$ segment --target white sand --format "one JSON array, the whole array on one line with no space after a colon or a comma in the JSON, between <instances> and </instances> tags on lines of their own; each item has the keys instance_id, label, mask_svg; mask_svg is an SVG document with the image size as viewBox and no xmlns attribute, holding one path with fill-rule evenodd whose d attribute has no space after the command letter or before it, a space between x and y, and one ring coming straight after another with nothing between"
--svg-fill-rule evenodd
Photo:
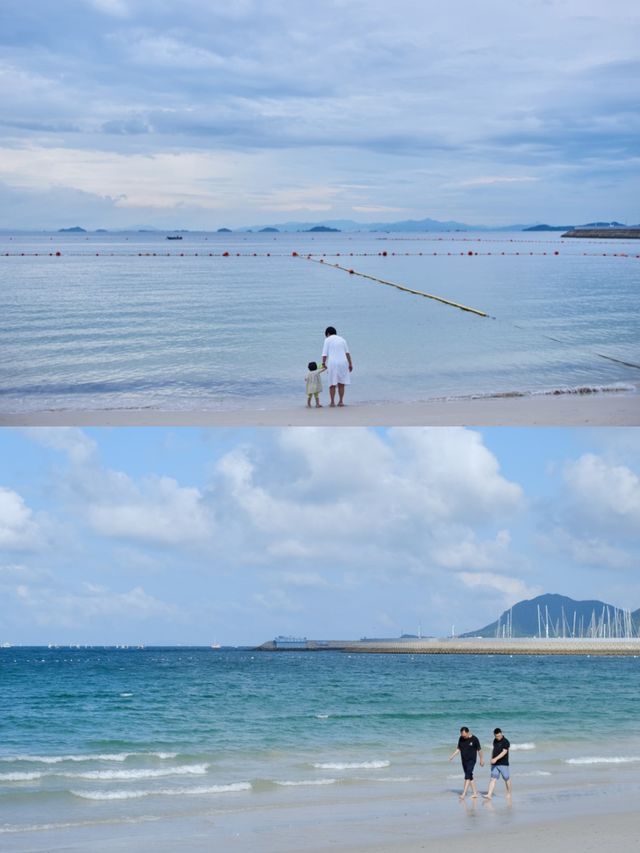
<instances>
[{"instance_id":1,"label":"white sand","mask_svg":"<svg viewBox=\"0 0 640 853\"><path fill-rule=\"evenodd\" d=\"M522 397L501 397L408 403L354 404L339 408L306 409L303 401L299 407L269 410L201 411L164 412L151 409L90 411L48 411L28 413L0 414L0 426L217 426L221 427L284 426L573 426L640 426L640 393L617 392L609 393L550 395Z\"/></svg>"}]
</instances>

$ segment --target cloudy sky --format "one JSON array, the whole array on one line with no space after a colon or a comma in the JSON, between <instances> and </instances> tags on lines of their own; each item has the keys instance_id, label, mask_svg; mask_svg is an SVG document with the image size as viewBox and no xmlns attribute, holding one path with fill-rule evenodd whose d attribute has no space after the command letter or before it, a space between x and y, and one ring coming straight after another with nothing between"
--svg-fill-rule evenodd
<instances>
[{"instance_id":1,"label":"cloudy sky","mask_svg":"<svg viewBox=\"0 0 640 853\"><path fill-rule=\"evenodd\" d=\"M637 430L469 429L330 429L248 430L144 429L37 429L0 432L0 643L260 643L280 633L320 638L353 638L421 631L441 635L482 627L517 600L544 592L556 592L632 608L640 607L640 436Z\"/></svg>"},{"instance_id":2,"label":"cloudy sky","mask_svg":"<svg viewBox=\"0 0 640 853\"><path fill-rule=\"evenodd\" d=\"M367 222L429 217L490 224L542 221L573 224L599 219L639 222L640 172L640 11L635 0L557 0L417 2L410 0L328 0L304 4L297 0L181 0L27 0L3 0L0 9L0 227L169 227L208 228L345 217Z\"/></svg>"}]
</instances>

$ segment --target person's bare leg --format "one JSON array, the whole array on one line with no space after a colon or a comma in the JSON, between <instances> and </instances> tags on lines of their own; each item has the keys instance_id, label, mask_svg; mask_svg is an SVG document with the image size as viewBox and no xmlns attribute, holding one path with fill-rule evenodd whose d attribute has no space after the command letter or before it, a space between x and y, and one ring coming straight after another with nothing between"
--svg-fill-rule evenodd
<instances>
[{"instance_id":1,"label":"person's bare leg","mask_svg":"<svg viewBox=\"0 0 640 853\"><path fill-rule=\"evenodd\" d=\"M511 779L505 780L507 795L509 798L511 795L511 789L512 791L511 784L511 780L509 780Z\"/></svg>"},{"instance_id":2,"label":"person's bare leg","mask_svg":"<svg viewBox=\"0 0 640 853\"><path fill-rule=\"evenodd\" d=\"M459 797L462 801L466 796L466 795L469 785L469 781L471 780L465 779L464 784L463 790Z\"/></svg>"},{"instance_id":3,"label":"person's bare leg","mask_svg":"<svg viewBox=\"0 0 640 853\"><path fill-rule=\"evenodd\" d=\"M330 398L330 405L331 407L335 407L335 396L336 386L332 384L329 388Z\"/></svg>"},{"instance_id":4,"label":"person's bare leg","mask_svg":"<svg viewBox=\"0 0 640 853\"><path fill-rule=\"evenodd\" d=\"M478 796L477 786L476 785L475 780L471 780L472 796L472 798L477 798Z\"/></svg>"},{"instance_id":5,"label":"person's bare leg","mask_svg":"<svg viewBox=\"0 0 640 853\"><path fill-rule=\"evenodd\" d=\"M316 394L315 397L315 403L317 408L322 407L322 405L320 402L319 398L319 394Z\"/></svg>"},{"instance_id":6,"label":"person's bare leg","mask_svg":"<svg viewBox=\"0 0 640 853\"><path fill-rule=\"evenodd\" d=\"M343 402L345 390L345 385L342 383L338 383L338 387L339 399L338 406L344 406L344 402Z\"/></svg>"},{"instance_id":7,"label":"person's bare leg","mask_svg":"<svg viewBox=\"0 0 640 853\"><path fill-rule=\"evenodd\" d=\"M311 395L308 395L307 400L307 407L311 408Z\"/></svg>"},{"instance_id":8,"label":"person's bare leg","mask_svg":"<svg viewBox=\"0 0 640 853\"><path fill-rule=\"evenodd\" d=\"M492 777L490 781L489 787L487 792L488 793L484 795L484 798L489 800L492 798L494 789L495 789L496 780Z\"/></svg>"}]
</instances>

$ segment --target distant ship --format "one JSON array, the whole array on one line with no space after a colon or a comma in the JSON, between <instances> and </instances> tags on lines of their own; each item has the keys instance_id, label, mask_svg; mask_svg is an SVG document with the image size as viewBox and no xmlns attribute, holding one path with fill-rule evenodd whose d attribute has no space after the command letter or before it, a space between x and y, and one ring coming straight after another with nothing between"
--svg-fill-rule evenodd
<instances>
[{"instance_id":1,"label":"distant ship","mask_svg":"<svg viewBox=\"0 0 640 853\"><path fill-rule=\"evenodd\" d=\"M168 235L167 234L166 239L171 240L181 240L184 238L180 235Z\"/></svg>"},{"instance_id":2,"label":"distant ship","mask_svg":"<svg viewBox=\"0 0 640 853\"><path fill-rule=\"evenodd\" d=\"M221 648L221 644L214 641L211 645L210 648L213 649L219 649Z\"/></svg>"}]
</instances>

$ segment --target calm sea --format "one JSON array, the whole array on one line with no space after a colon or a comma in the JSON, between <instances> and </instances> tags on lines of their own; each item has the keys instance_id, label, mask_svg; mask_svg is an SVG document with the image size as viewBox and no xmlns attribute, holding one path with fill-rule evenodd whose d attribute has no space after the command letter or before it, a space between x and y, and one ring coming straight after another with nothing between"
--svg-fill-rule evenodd
<instances>
[{"instance_id":1,"label":"calm sea","mask_svg":"<svg viewBox=\"0 0 640 853\"><path fill-rule=\"evenodd\" d=\"M151 408L165 410L200 410L228 408L271 408L304 400L304 379L308 361L320 359L324 328L331 323L347 338L355 363L350 401L406 401L445 397L632 387L638 382L640 358L640 264L638 244L619 241L562 240L558 235L516 232L495 234L394 235L388 234L186 234L180 242L155 234L0 235L0 412L56 409ZM333 263L474 307L492 316L486 319L328 266ZM306 260L307 253L326 260L324 265Z\"/></svg>"},{"instance_id":2,"label":"calm sea","mask_svg":"<svg viewBox=\"0 0 640 853\"><path fill-rule=\"evenodd\" d=\"M494 725L500 725L512 743L511 766L520 802L572 790L583 793L590 787L601 795L609 784L634 783L640 761L640 738L636 724L640 658L607 658L350 655L338 653L269 653L188 648L119 649L13 648L0 650L1 737L0 742L0 849L53 849L75 828L96 839L104 829L154 824L149 832L162 835L162 820L245 814L262 808L274 813L294 805L372 801L383 788L393 801L415 791L430 809L440 800L455 803L461 775L459 762L447 763L462 724L468 724L487 748ZM31 839L44 832L50 846L30 848ZM477 771L481 790L486 788L487 769Z\"/></svg>"}]
</instances>

